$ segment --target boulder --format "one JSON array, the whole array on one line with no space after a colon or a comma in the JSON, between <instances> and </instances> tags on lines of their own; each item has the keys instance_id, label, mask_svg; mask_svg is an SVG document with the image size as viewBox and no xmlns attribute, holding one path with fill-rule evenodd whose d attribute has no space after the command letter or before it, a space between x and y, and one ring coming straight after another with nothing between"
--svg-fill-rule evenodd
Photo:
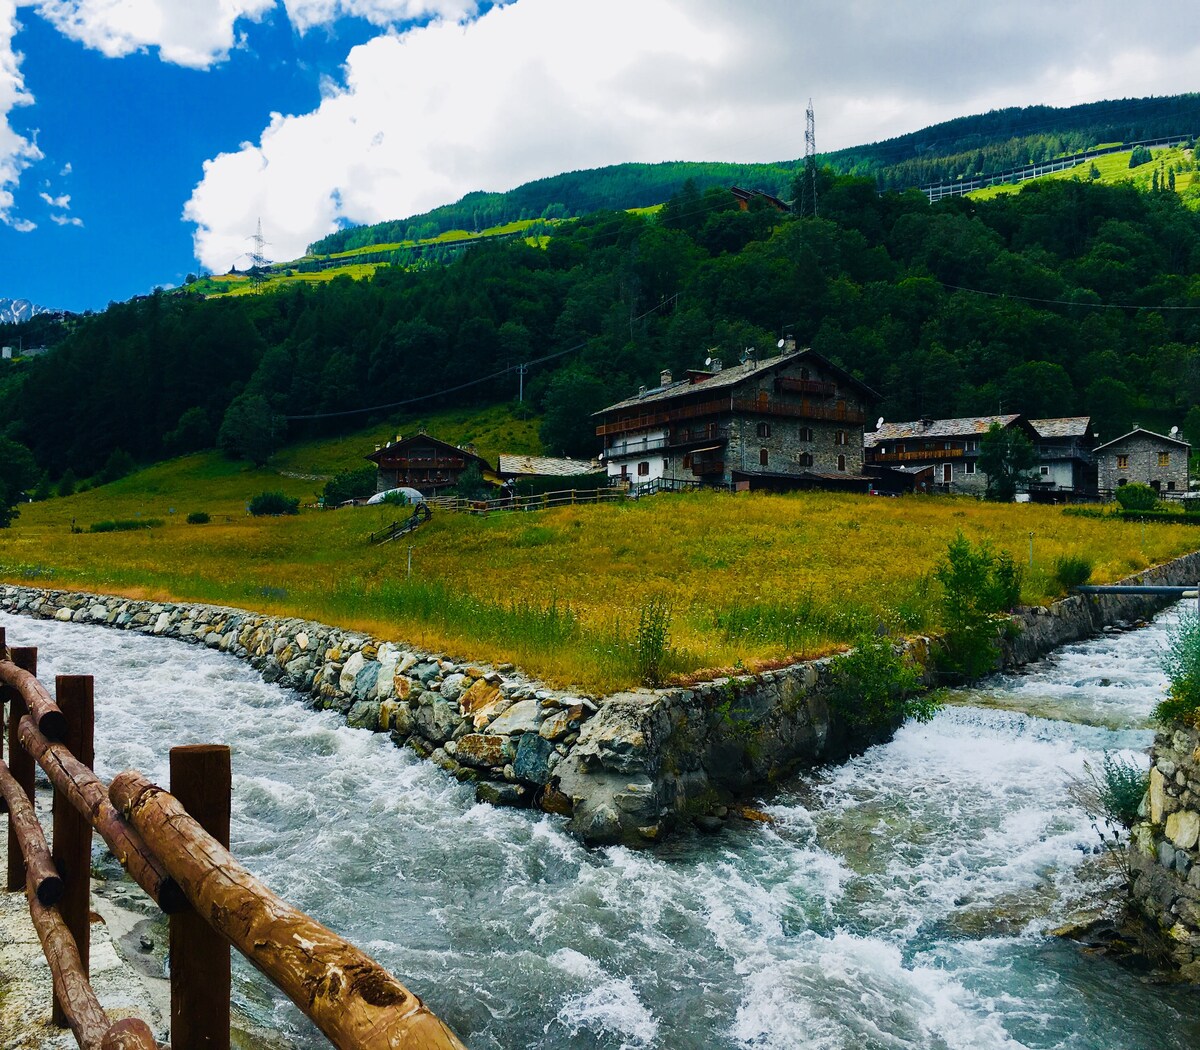
<instances>
[{"instance_id":1,"label":"boulder","mask_svg":"<svg viewBox=\"0 0 1200 1050\"><path fill-rule=\"evenodd\" d=\"M352 696L359 700L366 700L378 682L380 671L380 665L374 661L368 661L361 669L355 677L351 691Z\"/></svg>"},{"instance_id":2,"label":"boulder","mask_svg":"<svg viewBox=\"0 0 1200 1050\"><path fill-rule=\"evenodd\" d=\"M527 732L519 737L513 764L514 773L521 780L543 786L549 781L551 772L550 760L556 753L551 742L538 734Z\"/></svg>"},{"instance_id":3,"label":"boulder","mask_svg":"<svg viewBox=\"0 0 1200 1050\"><path fill-rule=\"evenodd\" d=\"M514 755L512 744L508 738L484 734L468 734L458 738L456 756L461 763L478 768L501 768L513 759Z\"/></svg>"},{"instance_id":4,"label":"boulder","mask_svg":"<svg viewBox=\"0 0 1200 1050\"><path fill-rule=\"evenodd\" d=\"M356 678L367 662L361 652L355 652L345 661L340 674L338 683L341 690L348 693L352 692Z\"/></svg>"},{"instance_id":5,"label":"boulder","mask_svg":"<svg viewBox=\"0 0 1200 1050\"><path fill-rule=\"evenodd\" d=\"M531 797L529 789L523 785L485 781L479 783L476 788L476 801L497 806L524 806L529 804Z\"/></svg>"},{"instance_id":6,"label":"boulder","mask_svg":"<svg viewBox=\"0 0 1200 1050\"><path fill-rule=\"evenodd\" d=\"M449 674L441 683L439 689L443 698L448 702L459 701L460 697L466 692L467 677L461 673Z\"/></svg>"},{"instance_id":7,"label":"boulder","mask_svg":"<svg viewBox=\"0 0 1200 1050\"><path fill-rule=\"evenodd\" d=\"M487 733L497 735L509 735L517 733L536 733L540 723L540 708L535 698L517 702L488 725Z\"/></svg>"},{"instance_id":8,"label":"boulder","mask_svg":"<svg viewBox=\"0 0 1200 1050\"><path fill-rule=\"evenodd\" d=\"M1188 850L1195 846L1200 835L1200 813L1188 810L1182 810L1171 814L1167 817L1165 831L1166 835L1179 850Z\"/></svg>"},{"instance_id":9,"label":"boulder","mask_svg":"<svg viewBox=\"0 0 1200 1050\"><path fill-rule=\"evenodd\" d=\"M380 714L381 706L379 702L360 700L352 705L347 716L347 725L352 728L359 728L374 731L380 728Z\"/></svg>"},{"instance_id":10,"label":"boulder","mask_svg":"<svg viewBox=\"0 0 1200 1050\"><path fill-rule=\"evenodd\" d=\"M431 703L421 705L416 714L416 729L425 739L438 744L445 742L453 735L458 720L447 702L438 697Z\"/></svg>"}]
</instances>

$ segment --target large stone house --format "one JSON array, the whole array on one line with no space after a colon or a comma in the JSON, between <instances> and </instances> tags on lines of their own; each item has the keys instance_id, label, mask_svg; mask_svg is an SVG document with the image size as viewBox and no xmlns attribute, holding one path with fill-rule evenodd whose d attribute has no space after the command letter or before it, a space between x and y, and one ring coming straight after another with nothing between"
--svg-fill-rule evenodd
<instances>
[{"instance_id":1,"label":"large stone house","mask_svg":"<svg viewBox=\"0 0 1200 1050\"><path fill-rule=\"evenodd\" d=\"M659 385L597 412L597 435L603 439L602 459L611 482L635 485L658 481L668 486L706 485L779 490L823 486L867 492L871 481L863 473L863 427L869 405L879 397L874 390L808 348L797 350L789 339L778 356L759 361L751 358L727 369L711 358L704 369L691 370L680 381L663 371Z\"/></svg>"},{"instance_id":2,"label":"large stone house","mask_svg":"<svg viewBox=\"0 0 1200 1050\"><path fill-rule=\"evenodd\" d=\"M412 487L427 497L443 493L454 487L469 466L476 465L487 480L498 482L499 478L489 463L470 450L447 443L422 432L407 438L400 437L376 448L367 458L378 465L376 492L401 487Z\"/></svg>"},{"instance_id":3,"label":"large stone house","mask_svg":"<svg viewBox=\"0 0 1200 1050\"><path fill-rule=\"evenodd\" d=\"M1094 451L1097 461L1100 491L1111 492L1128 483L1140 483L1148 485L1161 493L1184 493L1188 491L1188 469L1189 443L1174 435L1162 435L1137 427L1133 431L1098 447Z\"/></svg>"},{"instance_id":4,"label":"large stone house","mask_svg":"<svg viewBox=\"0 0 1200 1050\"><path fill-rule=\"evenodd\" d=\"M994 423L1005 429L1014 427L1023 431L1033 443L1037 437L1030 426L1016 414L947 419L925 419L896 423L879 423L875 431L864 435L866 464L869 469L884 467L932 467L932 478L927 482L935 491L981 495L986 491L987 477L978 467L981 439Z\"/></svg>"}]
</instances>

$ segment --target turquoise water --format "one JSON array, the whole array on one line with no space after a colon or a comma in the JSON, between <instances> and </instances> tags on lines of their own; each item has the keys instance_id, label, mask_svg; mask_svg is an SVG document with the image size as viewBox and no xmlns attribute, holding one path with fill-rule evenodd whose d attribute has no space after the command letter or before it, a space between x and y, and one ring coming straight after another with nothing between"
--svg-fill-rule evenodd
<instances>
[{"instance_id":1,"label":"turquoise water","mask_svg":"<svg viewBox=\"0 0 1200 1050\"><path fill-rule=\"evenodd\" d=\"M247 665L209 650L92 627L0 616L11 643L39 645L43 681L60 672L96 674L98 772L106 779L130 765L165 783L167 750L178 743L227 742L234 748L233 851L272 888L380 959L476 1048L1091 1048L1181 1050L1200 1040L1200 992L1142 982L1137 975L1045 934L1090 897L1111 890L1097 864L1097 837L1087 817L1064 799L1065 783L1112 748L1137 757L1152 739L1145 719L1163 688L1154 653L1163 642L1163 624L1071 647L1019 677L997 678L924 725L906 725L893 740L840 767L814 771L757 800L774 824L733 826L715 837L684 835L653 852L584 849L563 831L561 818L476 805L471 790L377 736L340 726L336 715L305 709L296 695L261 682ZM297 1047L326 1045L299 1014L241 965L234 992L244 1011Z\"/></svg>"}]
</instances>

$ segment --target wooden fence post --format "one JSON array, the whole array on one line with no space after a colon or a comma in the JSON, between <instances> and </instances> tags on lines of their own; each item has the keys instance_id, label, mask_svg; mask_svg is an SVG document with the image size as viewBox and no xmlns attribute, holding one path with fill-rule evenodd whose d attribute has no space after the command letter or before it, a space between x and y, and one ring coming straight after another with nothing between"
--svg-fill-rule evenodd
<instances>
[{"instance_id":1,"label":"wooden fence post","mask_svg":"<svg viewBox=\"0 0 1200 1050\"><path fill-rule=\"evenodd\" d=\"M169 916L169 938L171 990L171 1044L174 1050L228 1050L230 1043L231 944L190 907ZM229 847L231 796L231 760L229 747L222 745L191 745L170 749L170 791L194 819L225 848Z\"/></svg>"},{"instance_id":2,"label":"wooden fence post","mask_svg":"<svg viewBox=\"0 0 1200 1050\"><path fill-rule=\"evenodd\" d=\"M90 975L90 882L92 827L88 818L76 810L62 793L55 790L53 804L53 828L52 855L64 884L64 893L58 905L59 912L77 947L84 977ZM94 763L94 678L88 675L58 675L56 679L56 701L67 721L67 729L62 742L75 758L90 769ZM53 1003L52 1022L61 1027L69 1027L68 1017L56 992Z\"/></svg>"},{"instance_id":3,"label":"wooden fence post","mask_svg":"<svg viewBox=\"0 0 1200 1050\"><path fill-rule=\"evenodd\" d=\"M20 743L18 733L19 720L26 710L25 703L16 690L2 686L9 701L8 741L9 745L9 771L32 804L34 800L34 761ZM26 872L15 828L10 820L8 830L7 888L10 892L24 890L26 883ZM10 651L12 663L32 674L36 674L37 660L37 648L13 647Z\"/></svg>"}]
</instances>

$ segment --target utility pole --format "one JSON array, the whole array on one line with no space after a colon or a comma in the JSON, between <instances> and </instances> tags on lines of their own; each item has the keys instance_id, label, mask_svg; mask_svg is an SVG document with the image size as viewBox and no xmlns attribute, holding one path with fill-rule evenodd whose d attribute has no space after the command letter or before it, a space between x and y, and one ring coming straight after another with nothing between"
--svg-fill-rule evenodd
<instances>
[{"instance_id":1,"label":"utility pole","mask_svg":"<svg viewBox=\"0 0 1200 1050\"><path fill-rule=\"evenodd\" d=\"M524 363L517 365L517 370L519 378L519 402L523 402L523 388L524 378L528 369L528 365Z\"/></svg>"}]
</instances>

